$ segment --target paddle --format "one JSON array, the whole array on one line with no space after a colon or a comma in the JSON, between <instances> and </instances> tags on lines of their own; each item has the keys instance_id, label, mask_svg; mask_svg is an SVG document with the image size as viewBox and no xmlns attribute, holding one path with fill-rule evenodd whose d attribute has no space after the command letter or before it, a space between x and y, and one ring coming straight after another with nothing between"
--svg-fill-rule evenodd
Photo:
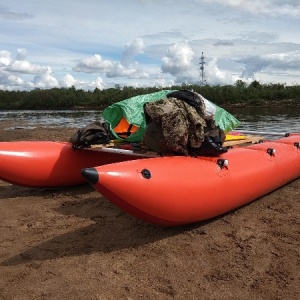
<instances>
[{"instance_id":1,"label":"paddle","mask_svg":"<svg viewBox=\"0 0 300 300\"><path fill-rule=\"evenodd\" d=\"M296 134L300 134L299 133L293 132L289 133L275 132L259 131L243 130L238 130L237 132L241 134L245 134L260 135L267 135L271 136L269 135L276 136L282 136L286 137L290 135Z\"/></svg>"}]
</instances>

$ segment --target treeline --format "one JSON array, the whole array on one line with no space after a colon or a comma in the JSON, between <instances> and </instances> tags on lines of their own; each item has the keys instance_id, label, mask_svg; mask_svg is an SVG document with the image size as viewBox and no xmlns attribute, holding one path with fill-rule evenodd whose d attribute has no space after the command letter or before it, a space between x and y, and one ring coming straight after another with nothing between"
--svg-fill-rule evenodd
<instances>
[{"instance_id":1,"label":"treeline","mask_svg":"<svg viewBox=\"0 0 300 300\"><path fill-rule=\"evenodd\" d=\"M97 88L93 91L85 91L74 87L68 88L54 88L45 90L37 89L30 91L6 91L0 90L0 110L41 109L84 109L88 108L95 109L102 109L116 102L138 95L146 94L161 90L162 88L149 87L147 88L123 87L116 85L115 87L103 90ZM184 89L193 90L199 93L216 104L221 106L240 105L250 106L271 105L286 101L292 101L293 104L300 105L300 85L288 86L284 84L261 84L257 81L253 81L250 85L246 85L243 81L239 80L234 85L212 86L186 85L174 86L167 89Z\"/></svg>"}]
</instances>

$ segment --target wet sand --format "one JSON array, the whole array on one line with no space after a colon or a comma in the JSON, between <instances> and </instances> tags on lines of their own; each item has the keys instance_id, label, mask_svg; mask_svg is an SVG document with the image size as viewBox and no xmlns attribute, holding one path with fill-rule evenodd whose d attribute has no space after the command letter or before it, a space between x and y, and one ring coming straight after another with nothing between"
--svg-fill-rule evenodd
<instances>
[{"instance_id":1,"label":"wet sand","mask_svg":"<svg viewBox=\"0 0 300 300\"><path fill-rule=\"evenodd\" d=\"M88 185L55 189L34 189L16 186L0 181L0 299L150 299L236 299L240 300L267 299L300 299L300 178L282 188L242 208L210 221L180 227L164 228L151 225L138 220L118 209ZM29 140L67 140L77 129L42 129L6 131L2 129L8 124L0 124L0 141Z\"/></svg>"}]
</instances>

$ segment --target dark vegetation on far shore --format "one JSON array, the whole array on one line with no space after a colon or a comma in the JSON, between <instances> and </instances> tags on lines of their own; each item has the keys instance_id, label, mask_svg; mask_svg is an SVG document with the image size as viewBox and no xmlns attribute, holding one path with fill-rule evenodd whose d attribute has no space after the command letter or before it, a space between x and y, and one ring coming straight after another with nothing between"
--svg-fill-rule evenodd
<instances>
[{"instance_id":1,"label":"dark vegetation on far shore","mask_svg":"<svg viewBox=\"0 0 300 300\"><path fill-rule=\"evenodd\" d=\"M102 109L114 103L134 96L151 93L165 89L184 89L193 90L199 93L214 103L223 107L237 106L235 107L264 106L300 105L300 86L296 85L288 86L284 84L260 84L257 80L248 85L239 79L234 85L214 86L207 85L203 86L195 85L188 85L184 84L167 88L149 87L138 88L127 86L122 88L117 85L113 88L101 90L97 88L93 91L86 91L73 87L69 88L35 89L31 91L6 91L0 90L0 110L45 109Z\"/></svg>"}]
</instances>

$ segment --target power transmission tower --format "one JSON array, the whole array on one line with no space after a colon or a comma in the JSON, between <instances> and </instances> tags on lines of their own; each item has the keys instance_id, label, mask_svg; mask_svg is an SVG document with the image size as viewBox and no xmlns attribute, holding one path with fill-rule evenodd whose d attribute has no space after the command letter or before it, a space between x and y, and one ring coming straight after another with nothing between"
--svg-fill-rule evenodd
<instances>
[{"instance_id":1,"label":"power transmission tower","mask_svg":"<svg viewBox=\"0 0 300 300\"><path fill-rule=\"evenodd\" d=\"M200 58L200 64L199 62L200 68L200 86L203 86L207 84L205 76L205 59L203 51L202 54Z\"/></svg>"}]
</instances>

